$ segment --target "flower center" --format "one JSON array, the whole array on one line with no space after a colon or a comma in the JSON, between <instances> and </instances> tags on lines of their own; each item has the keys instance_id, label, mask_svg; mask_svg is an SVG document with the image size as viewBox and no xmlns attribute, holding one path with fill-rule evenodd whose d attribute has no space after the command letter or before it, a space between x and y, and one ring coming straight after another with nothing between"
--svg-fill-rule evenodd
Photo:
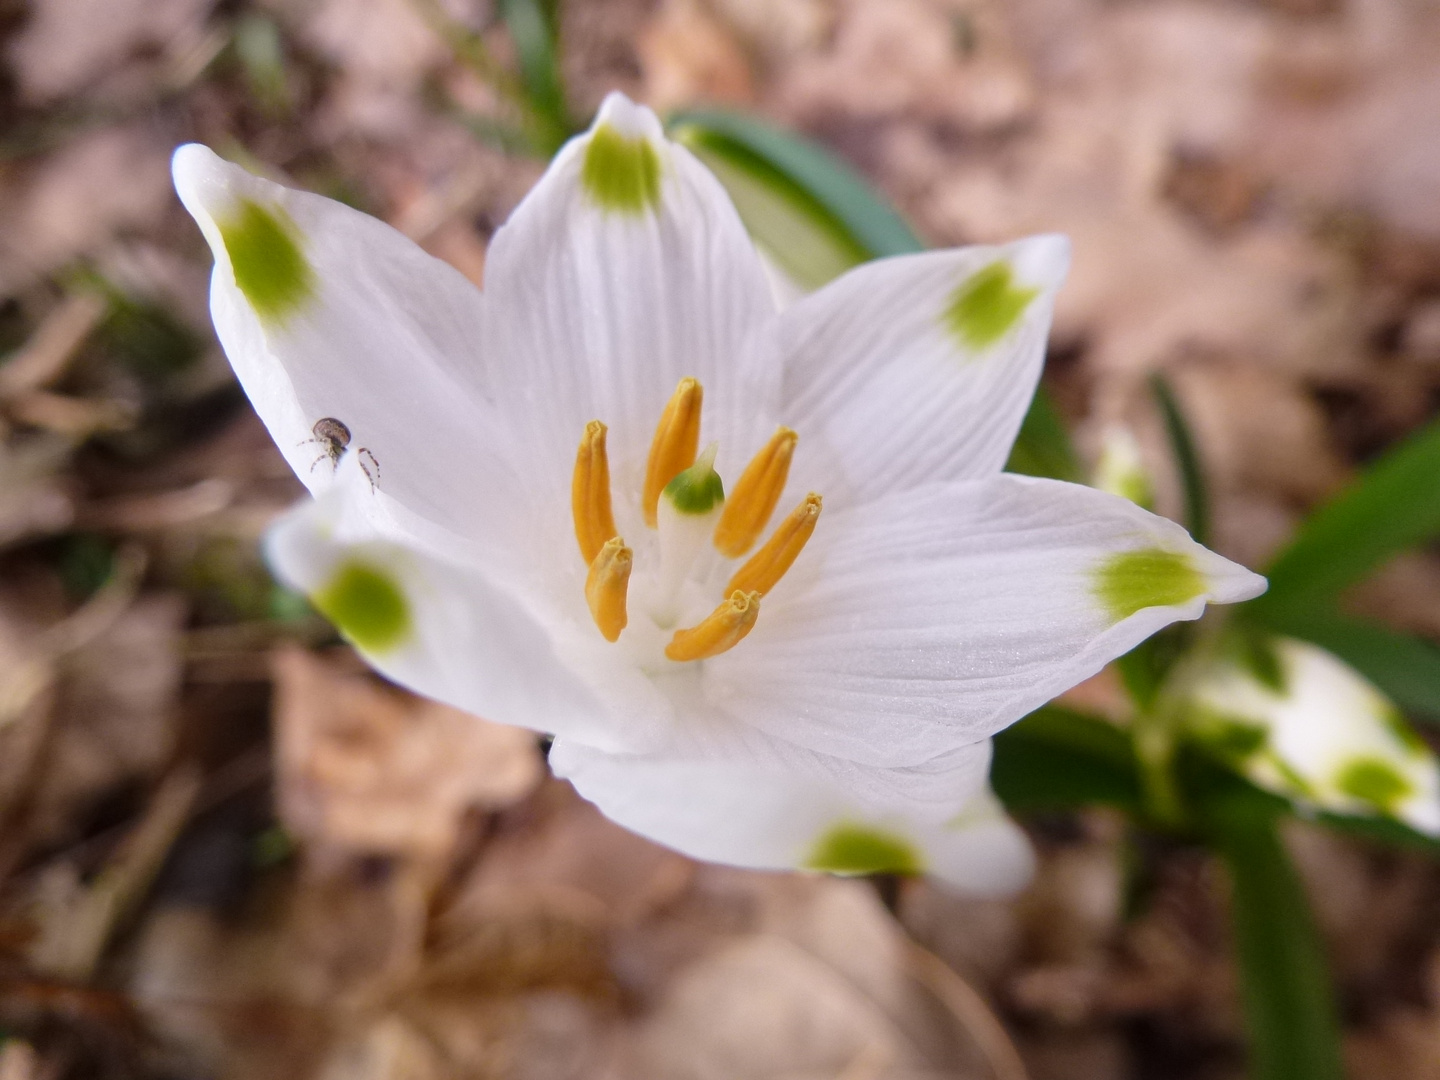
<instances>
[{"instance_id":1,"label":"flower center","mask_svg":"<svg viewBox=\"0 0 1440 1080\"><path fill-rule=\"evenodd\" d=\"M727 500L720 477L714 470L716 443L698 453L703 390L697 380L683 378L662 413L649 453L639 504L645 525L658 532L658 565L653 567L643 609L656 626L669 631L678 621L682 594L700 557L709 546L723 559L738 560L753 548L770 521L786 483L797 440L796 432L781 426L746 466ZM587 424L578 449L572 483L572 512L577 543L588 570L584 592L594 623L607 640L615 643L628 625L633 551L618 534L613 517L605 425L596 419ZM811 537L821 512L822 497L812 492L779 524L767 541L731 575L717 607L695 625L675 630L663 654L671 661L684 662L716 656L734 647L751 631L759 615L761 598L780 581Z\"/></svg>"}]
</instances>

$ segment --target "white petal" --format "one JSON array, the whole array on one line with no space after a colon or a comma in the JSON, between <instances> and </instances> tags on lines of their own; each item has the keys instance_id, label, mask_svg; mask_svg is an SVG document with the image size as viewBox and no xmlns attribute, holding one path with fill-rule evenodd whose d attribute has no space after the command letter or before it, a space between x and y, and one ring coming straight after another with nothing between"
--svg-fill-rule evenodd
<instances>
[{"instance_id":1,"label":"white petal","mask_svg":"<svg viewBox=\"0 0 1440 1080\"><path fill-rule=\"evenodd\" d=\"M746 340L774 318L774 305L758 255L721 185L686 149L665 139L655 114L613 93L604 104L590 132L566 144L545 175L496 235L488 252L485 291L491 320L488 352L503 399L527 417L533 466L545 485L565 491L584 424L597 418L608 424L611 473L617 495L639 492L645 459L661 411L681 378L695 376L706 390L702 444L719 439L721 473L732 477L771 432L775 371L745 364Z\"/></svg>"},{"instance_id":2,"label":"white petal","mask_svg":"<svg viewBox=\"0 0 1440 1080\"><path fill-rule=\"evenodd\" d=\"M513 501L518 484L507 471L498 413L468 389L469 373L481 369L482 321L480 294L464 277L385 224L334 201L275 185L223 160L203 146L192 144L176 150L172 170L178 194L200 226L216 258L210 300L216 330L246 393L297 476L316 493L328 486L332 469L325 444L311 432L318 420L334 417L350 430L350 451L363 457L383 503L392 496L403 509L479 541L504 516L494 510Z\"/></svg>"},{"instance_id":3,"label":"white petal","mask_svg":"<svg viewBox=\"0 0 1440 1080\"><path fill-rule=\"evenodd\" d=\"M777 345L784 362L780 419L801 434L795 481L848 504L928 482L986 477L1003 468L1040 375L1055 296L1068 268L1068 241L1058 236L1043 236L1000 247L976 247L883 259L857 268L781 313Z\"/></svg>"},{"instance_id":4,"label":"white petal","mask_svg":"<svg viewBox=\"0 0 1440 1080\"><path fill-rule=\"evenodd\" d=\"M1084 679L1168 623L1199 617L1206 603L1244 600L1262 592L1265 580L1194 543L1180 527L1113 496L1077 485L1002 474L984 480L924 487L822 517L812 540L785 579L765 597L756 627L738 648L705 662L703 696L774 735L831 755L872 765L899 766L921 764L960 744L982 740Z\"/></svg>"},{"instance_id":5,"label":"white petal","mask_svg":"<svg viewBox=\"0 0 1440 1080\"><path fill-rule=\"evenodd\" d=\"M552 768L612 819L630 829L695 858L758 869L820 868L859 872L874 869L922 868L957 888L986 895L1008 894L1023 886L1031 874L1034 858L1022 833L1006 819L984 787L983 771L976 784L954 794L960 809L943 823L920 821L865 805L839 786L783 770L778 764L607 754L568 740L557 739L549 755ZM892 857L890 866L866 865L866 854ZM983 760L989 755L983 746L973 750Z\"/></svg>"},{"instance_id":6,"label":"white petal","mask_svg":"<svg viewBox=\"0 0 1440 1080\"><path fill-rule=\"evenodd\" d=\"M368 482L353 459L345 459L337 474L337 481L320 499L307 499L276 522L266 539L267 559L281 581L307 595L330 618L371 665L391 679L422 694L496 721L537 730L575 735L600 746L625 747L645 744L644 733L615 724L609 711L569 669L557 661L551 642L524 602L475 568L413 545L400 545L376 533L359 506L368 496Z\"/></svg>"},{"instance_id":7,"label":"white petal","mask_svg":"<svg viewBox=\"0 0 1440 1080\"><path fill-rule=\"evenodd\" d=\"M1389 814L1424 832L1440 836L1440 764L1382 693L1337 657L1314 645L1284 637L1273 642L1279 685L1269 685L1241 664L1227 662L1202 683L1196 695L1196 734L1237 757L1237 765L1256 783L1306 803L1347 813Z\"/></svg>"}]
</instances>

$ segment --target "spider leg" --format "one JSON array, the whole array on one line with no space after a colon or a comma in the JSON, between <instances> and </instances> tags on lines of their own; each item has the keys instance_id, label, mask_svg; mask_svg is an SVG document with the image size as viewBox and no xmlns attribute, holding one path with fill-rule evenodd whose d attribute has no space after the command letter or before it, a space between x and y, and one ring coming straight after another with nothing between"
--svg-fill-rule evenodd
<instances>
[{"instance_id":1,"label":"spider leg","mask_svg":"<svg viewBox=\"0 0 1440 1080\"><path fill-rule=\"evenodd\" d=\"M378 460L372 452L366 447L358 447L356 453L360 466L365 473L374 492L380 475L380 468ZM365 458L369 458L370 466L365 463ZM373 473L370 469L373 465Z\"/></svg>"}]
</instances>

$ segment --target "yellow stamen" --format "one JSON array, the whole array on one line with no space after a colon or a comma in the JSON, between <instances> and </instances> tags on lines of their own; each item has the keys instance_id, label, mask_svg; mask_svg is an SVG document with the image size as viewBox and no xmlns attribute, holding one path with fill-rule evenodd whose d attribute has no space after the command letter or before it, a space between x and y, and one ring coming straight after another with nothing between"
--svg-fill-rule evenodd
<instances>
[{"instance_id":1,"label":"yellow stamen","mask_svg":"<svg viewBox=\"0 0 1440 1080\"><path fill-rule=\"evenodd\" d=\"M657 506L662 491L673 478L694 463L698 447L703 392L698 380L688 377L681 380L663 412L650 449L642 494L642 510L646 524L651 528L657 528Z\"/></svg>"},{"instance_id":2,"label":"yellow stamen","mask_svg":"<svg viewBox=\"0 0 1440 1080\"><path fill-rule=\"evenodd\" d=\"M595 419L587 424L578 449L572 483L572 511L576 538L583 558L587 564L592 564L602 548L617 532L613 519L606 439L607 427Z\"/></svg>"},{"instance_id":3,"label":"yellow stamen","mask_svg":"<svg viewBox=\"0 0 1440 1080\"><path fill-rule=\"evenodd\" d=\"M762 595L770 591L789 569L813 533L822 507L822 497L812 492L787 516L764 546L751 557L730 579L728 589L756 593Z\"/></svg>"},{"instance_id":4,"label":"yellow stamen","mask_svg":"<svg viewBox=\"0 0 1440 1080\"><path fill-rule=\"evenodd\" d=\"M767 444L749 463L733 488L714 532L714 545L726 558L737 558L751 548L770 519L785 485L798 437L794 431L782 426L776 431Z\"/></svg>"},{"instance_id":5,"label":"yellow stamen","mask_svg":"<svg viewBox=\"0 0 1440 1080\"><path fill-rule=\"evenodd\" d=\"M704 659L724 653L735 646L750 632L758 617L760 606L760 593L736 590L707 617L694 627L677 631L664 651L669 659L681 662Z\"/></svg>"},{"instance_id":6,"label":"yellow stamen","mask_svg":"<svg viewBox=\"0 0 1440 1080\"><path fill-rule=\"evenodd\" d=\"M634 554L617 535L605 542L591 564L585 586L585 595L593 619L606 641L615 642L627 624L627 595Z\"/></svg>"}]
</instances>

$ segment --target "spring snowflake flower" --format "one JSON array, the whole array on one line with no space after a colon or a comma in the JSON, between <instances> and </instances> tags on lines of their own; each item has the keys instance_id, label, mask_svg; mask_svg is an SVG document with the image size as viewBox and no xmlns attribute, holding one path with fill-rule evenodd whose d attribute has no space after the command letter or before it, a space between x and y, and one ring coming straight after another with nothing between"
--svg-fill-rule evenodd
<instances>
[{"instance_id":1,"label":"spring snowflake flower","mask_svg":"<svg viewBox=\"0 0 1440 1080\"><path fill-rule=\"evenodd\" d=\"M1197 688L1191 709L1194 734L1259 785L1315 808L1396 818L1422 832L1440 836L1440 767L1424 742L1409 727L1394 705L1358 672L1324 649L1295 639L1283 638L1258 643L1221 663Z\"/></svg>"},{"instance_id":2,"label":"spring snowflake flower","mask_svg":"<svg viewBox=\"0 0 1440 1080\"><path fill-rule=\"evenodd\" d=\"M317 497L279 522L267 545L276 572L306 593L378 670L418 691L492 719L553 733L552 767L617 822L697 857L755 867L925 871L975 891L1007 891L1025 880L1029 849L985 791L990 736L1171 622L1260 592L1264 580L1193 543L1179 526L1088 488L1001 473L1040 372L1055 293L1068 263L1062 237L893 258L865 266L778 313L756 251L719 183L642 108L612 94L588 133L570 142L490 244L484 292L380 222L334 202L260 180L193 144L175 153L175 186L215 252L211 313L244 389L296 473Z\"/></svg>"}]
</instances>

